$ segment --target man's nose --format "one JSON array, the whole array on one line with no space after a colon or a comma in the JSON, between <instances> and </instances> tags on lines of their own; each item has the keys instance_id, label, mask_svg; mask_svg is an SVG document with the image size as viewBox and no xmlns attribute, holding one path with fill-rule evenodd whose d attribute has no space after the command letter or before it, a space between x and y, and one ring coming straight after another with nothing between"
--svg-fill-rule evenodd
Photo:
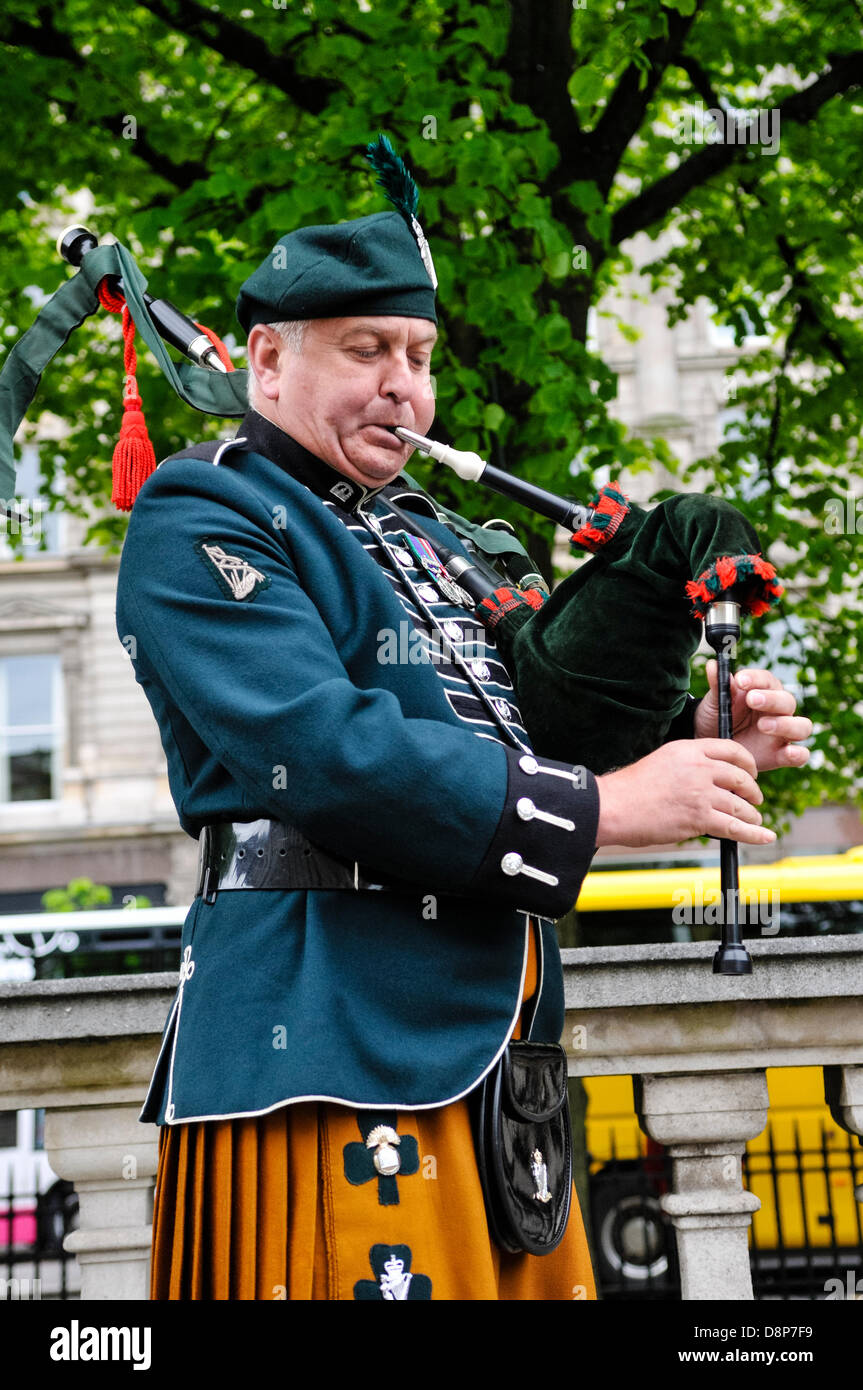
<instances>
[{"instance_id":1,"label":"man's nose","mask_svg":"<svg viewBox=\"0 0 863 1390\"><path fill-rule=\"evenodd\" d=\"M404 400L409 398L417 384L416 373L411 371L406 351L395 351L387 354L384 364L380 387L381 394L396 400Z\"/></svg>"}]
</instances>

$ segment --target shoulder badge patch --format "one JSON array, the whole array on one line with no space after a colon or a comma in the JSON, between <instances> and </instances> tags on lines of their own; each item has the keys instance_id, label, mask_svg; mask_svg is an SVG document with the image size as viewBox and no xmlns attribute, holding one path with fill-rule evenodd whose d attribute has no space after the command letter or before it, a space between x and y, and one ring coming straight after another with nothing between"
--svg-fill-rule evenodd
<instances>
[{"instance_id":1,"label":"shoulder badge patch","mask_svg":"<svg viewBox=\"0 0 863 1390\"><path fill-rule=\"evenodd\" d=\"M262 589L270 586L270 579L241 555L226 550L216 537L206 537L196 542L194 547L214 575L224 593L238 601L253 600Z\"/></svg>"}]
</instances>

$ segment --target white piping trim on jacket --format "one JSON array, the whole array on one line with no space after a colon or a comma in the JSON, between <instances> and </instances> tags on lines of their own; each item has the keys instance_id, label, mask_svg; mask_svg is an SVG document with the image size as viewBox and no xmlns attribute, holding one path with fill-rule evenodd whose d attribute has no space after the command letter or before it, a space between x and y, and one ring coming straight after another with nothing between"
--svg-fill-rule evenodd
<instances>
[{"instance_id":1,"label":"white piping trim on jacket","mask_svg":"<svg viewBox=\"0 0 863 1390\"><path fill-rule=\"evenodd\" d=\"M169 1068L168 1083L166 1102L166 1113L174 1108L173 1101L173 1077L177 1043L178 1039L184 989L188 979L187 964L185 958L181 967L182 976L179 988L177 1014ZM187 962L191 964L191 954ZM191 945L188 951L191 952Z\"/></svg>"},{"instance_id":2,"label":"white piping trim on jacket","mask_svg":"<svg viewBox=\"0 0 863 1390\"><path fill-rule=\"evenodd\" d=\"M194 971L194 963L191 959L191 942L184 953L180 969L180 978L177 993L165 1027L165 1034L142 1108L142 1112L147 1106L165 1046L170 1036L172 1018L176 1012L168 1081L168 1092L166 1100L166 1109L171 1103L171 1095L173 1083L173 1070L184 987L188 979ZM195 901L196 909L191 921L190 932L193 940L203 900L197 897ZM187 970L189 965L193 966L191 970Z\"/></svg>"},{"instance_id":3,"label":"white piping trim on jacket","mask_svg":"<svg viewBox=\"0 0 863 1390\"><path fill-rule=\"evenodd\" d=\"M317 1094L291 1097L259 1110L250 1111L176 1117L168 1121L167 1113L172 1101L173 1073L174 1054L179 1030L179 1015L177 1020L165 1108L165 1124L171 1126L202 1121L253 1117L263 1115L294 1104L313 1101L336 1103L352 1109L416 1111L441 1108L462 1099L475 1089L496 1064L509 1042L519 1017L522 1006L529 947L529 934L531 930L530 914L525 913L525 939L521 977L517 1005L503 1042L490 1063L469 1086L455 1095L444 1099L417 1105L388 1100L375 1102L360 1102L338 1097Z\"/></svg>"},{"instance_id":4,"label":"white piping trim on jacket","mask_svg":"<svg viewBox=\"0 0 863 1390\"><path fill-rule=\"evenodd\" d=\"M247 441L246 437L239 437L226 441L221 445L214 456L212 462L214 466L218 466L224 453L233 448L245 444Z\"/></svg>"},{"instance_id":5,"label":"white piping trim on jacket","mask_svg":"<svg viewBox=\"0 0 863 1390\"><path fill-rule=\"evenodd\" d=\"M164 1035L145 1098L138 1117L140 1121L144 1110L147 1108L156 1078L161 1060L166 1047L171 1039L172 1022L178 1008L180 997L178 987L164 1030Z\"/></svg>"},{"instance_id":6,"label":"white piping trim on jacket","mask_svg":"<svg viewBox=\"0 0 863 1390\"><path fill-rule=\"evenodd\" d=\"M464 677L481 702L492 715L492 724L508 735L510 746L523 753L532 753L525 730L525 740L520 739L514 728L503 719L489 695L470 668L466 659L458 650L443 625L444 621L457 621L440 619L418 592L417 583L425 581L415 581L405 573L393 556L395 541L389 538L397 533L385 533L370 523L371 514L364 513L358 505L354 514L367 524L366 529L374 536L388 560L392 570L400 576L403 584L412 596L419 611L444 640L451 656L452 664L464 672ZM435 664L434 669L443 682L443 674ZM475 622L481 626L480 620L473 618ZM525 727L520 722L518 728ZM373 520L379 524L378 517ZM466 613L466 618L472 617Z\"/></svg>"}]
</instances>

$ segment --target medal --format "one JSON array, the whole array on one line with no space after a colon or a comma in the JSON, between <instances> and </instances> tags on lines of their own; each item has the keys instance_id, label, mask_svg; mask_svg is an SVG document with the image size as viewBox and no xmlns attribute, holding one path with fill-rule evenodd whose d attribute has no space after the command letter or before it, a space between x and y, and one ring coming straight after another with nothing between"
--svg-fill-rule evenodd
<instances>
[{"instance_id":1,"label":"medal","mask_svg":"<svg viewBox=\"0 0 863 1390\"><path fill-rule=\"evenodd\" d=\"M475 605L471 595L451 579L444 565L430 544L423 538L404 532L405 538L411 551L425 571L429 574L437 589L451 602L459 606L473 609Z\"/></svg>"}]
</instances>

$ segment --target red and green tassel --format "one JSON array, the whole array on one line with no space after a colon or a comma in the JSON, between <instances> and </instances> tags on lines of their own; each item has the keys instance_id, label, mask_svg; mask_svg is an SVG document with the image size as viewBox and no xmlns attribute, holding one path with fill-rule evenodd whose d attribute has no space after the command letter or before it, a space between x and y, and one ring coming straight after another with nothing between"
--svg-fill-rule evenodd
<instances>
[{"instance_id":1,"label":"red and green tassel","mask_svg":"<svg viewBox=\"0 0 863 1390\"><path fill-rule=\"evenodd\" d=\"M784 594L784 587L779 583L775 567L760 554L743 554L716 558L711 566L685 585L686 596L691 600L691 611L694 617L703 619L710 603L726 594L731 598L730 590L740 588L734 595L734 601L740 602L744 612L756 617L764 614Z\"/></svg>"},{"instance_id":2,"label":"red and green tassel","mask_svg":"<svg viewBox=\"0 0 863 1390\"><path fill-rule=\"evenodd\" d=\"M618 483L610 481L598 491L591 504L592 515L589 521L571 536L570 543L588 551L596 552L613 538L630 509L629 503Z\"/></svg>"},{"instance_id":3,"label":"red and green tassel","mask_svg":"<svg viewBox=\"0 0 863 1390\"><path fill-rule=\"evenodd\" d=\"M494 591L494 594L482 600L477 607L476 611L486 628L493 631L504 617L517 610L537 610L542 607L546 596L538 589L521 590L502 587Z\"/></svg>"}]
</instances>

